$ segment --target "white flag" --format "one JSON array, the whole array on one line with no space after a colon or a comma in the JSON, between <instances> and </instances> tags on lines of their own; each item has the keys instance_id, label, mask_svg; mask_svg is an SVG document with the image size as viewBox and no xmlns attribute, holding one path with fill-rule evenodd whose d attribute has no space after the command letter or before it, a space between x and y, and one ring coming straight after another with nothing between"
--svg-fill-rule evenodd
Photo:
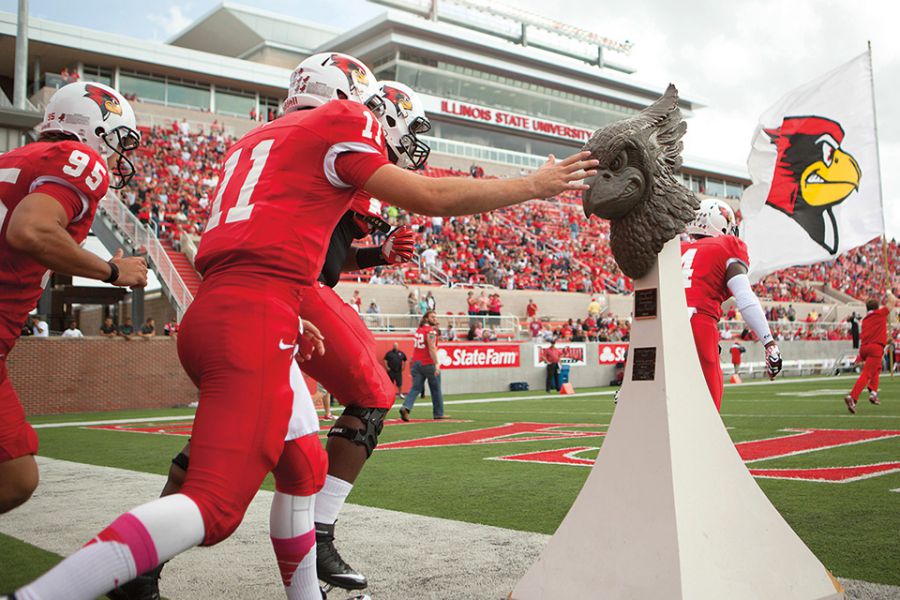
<instances>
[{"instance_id":1,"label":"white flag","mask_svg":"<svg viewBox=\"0 0 900 600\"><path fill-rule=\"evenodd\" d=\"M754 133L748 165L753 184L744 192L741 202L743 220L741 234L749 249L751 279L755 281L777 269L829 260L884 233L884 225L871 76L871 63L868 51L816 80L792 91L763 113Z\"/></svg>"}]
</instances>

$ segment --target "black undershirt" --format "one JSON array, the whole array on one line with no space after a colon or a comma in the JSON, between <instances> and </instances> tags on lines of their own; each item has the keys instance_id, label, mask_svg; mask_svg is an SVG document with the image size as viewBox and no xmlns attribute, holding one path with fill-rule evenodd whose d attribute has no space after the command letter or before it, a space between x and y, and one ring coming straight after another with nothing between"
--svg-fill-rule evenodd
<instances>
[{"instance_id":1,"label":"black undershirt","mask_svg":"<svg viewBox=\"0 0 900 600\"><path fill-rule=\"evenodd\" d=\"M328 246L324 263L319 279L320 282L329 287L334 288L339 281L343 266L358 232L358 228L355 224L352 211L347 211L343 216L334 230Z\"/></svg>"}]
</instances>

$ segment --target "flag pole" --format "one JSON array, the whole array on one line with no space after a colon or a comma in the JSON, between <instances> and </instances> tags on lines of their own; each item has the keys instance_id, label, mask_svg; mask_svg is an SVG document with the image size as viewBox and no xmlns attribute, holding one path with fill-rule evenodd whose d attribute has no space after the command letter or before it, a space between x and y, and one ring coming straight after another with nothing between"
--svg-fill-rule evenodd
<instances>
[{"instance_id":1,"label":"flag pole","mask_svg":"<svg viewBox=\"0 0 900 600\"><path fill-rule=\"evenodd\" d=\"M879 175L879 186L878 190L882 221L882 243L883 263L882 267L883 279L883 283L887 294L892 292L891 282L889 277L888 256L886 238L886 225L884 211L882 183L881 181L880 154L877 115L875 96L874 75L872 56L872 45L869 39L867 45L870 73L870 81L872 109L874 123L876 163ZM889 355L888 360L890 375L893 379L894 372L893 357L893 336L889 330Z\"/></svg>"}]
</instances>

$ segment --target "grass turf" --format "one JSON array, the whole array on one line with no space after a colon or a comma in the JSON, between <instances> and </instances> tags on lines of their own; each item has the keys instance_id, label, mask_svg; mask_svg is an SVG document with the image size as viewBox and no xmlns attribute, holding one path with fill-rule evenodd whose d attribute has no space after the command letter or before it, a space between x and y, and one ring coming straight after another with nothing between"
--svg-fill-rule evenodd
<instances>
[{"instance_id":1,"label":"grass turf","mask_svg":"<svg viewBox=\"0 0 900 600\"><path fill-rule=\"evenodd\" d=\"M600 446L602 437L377 451L358 480L349 501L370 506L529 531L553 533L589 474L589 468L486 460L497 456L580 446ZM784 517L835 575L900 586L900 492L900 472L842 484L758 479L759 484ZM900 381L883 380L880 408L863 401L856 416L848 414L841 398L852 383L849 379L817 379L774 385L727 387L722 417L735 442L782 436L785 428L864 429L900 430ZM501 425L512 422L608 424L614 408L611 394L544 398L537 392L514 395L517 400L455 404L451 401L510 397L509 393L450 396L446 412L466 423L430 422L386 427L380 439L384 443ZM42 456L162 474L166 473L170 458L184 445L185 437L63 427L38 430ZM900 438L892 438L766 461L756 466L771 468L830 467L900 461ZM192 414L185 409L69 415L32 419L33 423L156 417ZM0 557L31 554L31 547L0 536ZM413 411L413 419L431 416L427 400ZM0 591L13 584L8 570L0 570ZM263 485L272 490L271 479Z\"/></svg>"}]
</instances>

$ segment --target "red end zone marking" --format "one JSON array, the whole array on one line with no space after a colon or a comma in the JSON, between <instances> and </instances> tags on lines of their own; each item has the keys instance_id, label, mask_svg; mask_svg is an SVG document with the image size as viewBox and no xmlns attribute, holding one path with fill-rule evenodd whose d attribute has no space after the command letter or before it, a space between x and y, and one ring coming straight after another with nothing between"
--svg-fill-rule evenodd
<instances>
[{"instance_id":1,"label":"red end zone marking","mask_svg":"<svg viewBox=\"0 0 900 600\"><path fill-rule=\"evenodd\" d=\"M750 469L750 473L755 477L775 479L787 479L834 483L845 483L900 471L900 461L867 465L841 467L798 469Z\"/></svg>"},{"instance_id":2,"label":"red end zone marking","mask_svg":"<svg viewBox=\"0 0 900 600\"><path fill-rule=\"evenodd\" d=\"M143 424L122 424L89 426L84 428L91 429L169 435L190 437L192 431L193 421L169 422L163 425ZM421 423L435 423L436 421L429 419L413 419L407 423L398 418L384 421L385 426ZM320 418L320 433L327 433L334 422ZM467 420L446 419L438 422L443 423L463 423L472 422Z\"/></svg>"},{"instance_id":3,"label":"red end zone marking","mask_svg":"<svg viewBox=\"0 0 900 600\"><path fill-rule=\"evenodd\" d=\"M858 430L793 430L799 433L777 438L738 443L736 447L744 462L753 462L806 453L900 436L900 431ZM878 464L841 467L786 469L749 469L753 476L763 478L797 480L821 482L844 483L900 471L900 462L887 462ZM591 466L595 460L578 457L578 454L590 449L585 447L566 448L497 457L491 460L497 460L573 466Z\"/></svg>"},{"instance_id":4,"label":"red end zone marking","mask_svg":"<svg viewBox=\"0 0 900 600\"><path fill-rule=\"evenodd\" d=\"M590 432L559 429L566 427L594 427L598 425L585 424L513 423L509 423L504 425L402 441L380 444L377 450L452 446L537 441L576 439L586 437L596 437L606 435L601 432Z\"/></svg>"},{"instance_id":5,"label":"red end zone marking","mask_svg":"<svg viewBox=\"0 0 900 600\"><path fill-rule=\"evenodd\" d=\"M811 429L788 429L784 431L798 432L793 435L761 440L737 443L736 447L742 459L746 462L765 460L806 453L829 448L900 436L900 431L880 430L833 430Z\"/></svg>"},{"instance_id":6,"label":"red end zone marking","mask_svg":"<svg viewBox=\"0 0 900 600\"><path fill-rule=\"evenodd\" d=\"M184 422L175 422L157 426L144 424L138 425L122 424L89 426L85 429L91 429L132 432L156 434L186 436L190 436L194 422L190 421Z\"/></svg>"},{"instance_id":7,"label":"red end zone marking","mask_svg":"<svg viewBox=\"0 0 900 600\"><path fill-rule=\"evenodd\" d=\"M592 466L595 461L593 459L577 457L577 455L584 452L594 450L599 450L598 447L583 447L573 447L555 450L543 451L491 458L490 460L537 463L559 465L582 466Z\"/></svg>"}]
</instances>

